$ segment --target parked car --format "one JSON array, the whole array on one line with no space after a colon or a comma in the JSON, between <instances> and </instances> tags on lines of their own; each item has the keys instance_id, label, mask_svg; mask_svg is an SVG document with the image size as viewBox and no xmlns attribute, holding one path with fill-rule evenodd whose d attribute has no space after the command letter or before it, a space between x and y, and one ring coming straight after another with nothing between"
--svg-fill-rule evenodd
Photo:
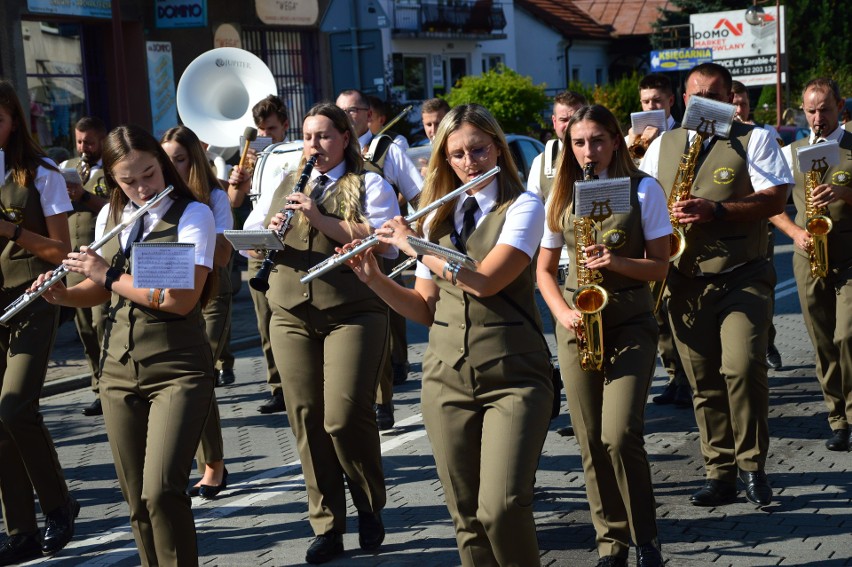
<instances>
[{"instance_id":1,"label":"parked car","mask_svg":"<svg viewBox=\"0 0 852 567\"><path fill-rule=\"evenodd\" d=\"M525 183L528 178L531 165L534 158L544 151L544 144L537 140L527 136L511 134L507 134L506 138L516 164L518 167L521 178ZM408 156L419 168L427 162L431 153L431 145L410 147L407 151Z\"/></svg>"}]
</instances>

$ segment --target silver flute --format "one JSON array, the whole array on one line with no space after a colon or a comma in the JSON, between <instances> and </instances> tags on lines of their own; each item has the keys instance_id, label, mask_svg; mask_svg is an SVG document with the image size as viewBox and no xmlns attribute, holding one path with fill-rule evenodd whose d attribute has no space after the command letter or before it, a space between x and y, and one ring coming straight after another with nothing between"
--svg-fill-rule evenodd
<instances>
[{"instance_id":1,"label":"silver flute","mask_svg":"<svg viewBox=\"0 0 852 567\"><path fill-rule=\"evenodd\" d=\"M374 233L368 236L358 245L347 252L334 255L310 268L305 276L300 279L301 284L305 284L337 267L368 249L381 243ZM411 223L437 209L446 203L455 199L467 191L481 185L495 176L500 172L500 167L496 166L490 170L420 209L405 218L407 223Z\"/></svg>"},{"instance_id":2,"label":"silver flute","mask_svg":"<svg viewBox=\"0 0 852 567\"><path fill-rule=\"evenodd\" d=\"M0 319L0 324L5 324L13 317L40 296L48 289L67 275L69 271L64 263L53 270L53 275L47 279L34 290L25 292L17 299L6 307ZM87 247L90 250L96 251L126 228L132 224L173 190L173 186L169 185L142 206L134 211L126 220L119 224Z\"/></svg>"}]
</instances>

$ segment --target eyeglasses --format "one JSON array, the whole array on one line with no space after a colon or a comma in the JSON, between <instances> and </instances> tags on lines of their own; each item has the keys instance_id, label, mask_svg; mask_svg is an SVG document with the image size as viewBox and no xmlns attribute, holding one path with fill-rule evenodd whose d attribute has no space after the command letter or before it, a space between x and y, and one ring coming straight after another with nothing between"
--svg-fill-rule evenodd
<instances>
[{"instance_id":1,"label":"eyeglasses","mask_svg":"<svg viewBox=\"0 0 852 567\"><path fill-rule=\"evenodd\" d=\"M366 111L370 109L366 107L362 107L353 106L346 108L343 110L349 114L356 114L361 111Z\"/></svg>"},{"instance_id":2,"label":"eyeglasses","mask_svg":"<svg viewBox=\"0 0 852 567\"><path fill-rule=\"evenodd\" d=\"M454 152L448 155L448 161L454 165L463 165L465 157L469 157L472 162L479 162L487 159L491 148L494 143L481 147L475 148L468 152Z\"/></svg>"}]
</instances>

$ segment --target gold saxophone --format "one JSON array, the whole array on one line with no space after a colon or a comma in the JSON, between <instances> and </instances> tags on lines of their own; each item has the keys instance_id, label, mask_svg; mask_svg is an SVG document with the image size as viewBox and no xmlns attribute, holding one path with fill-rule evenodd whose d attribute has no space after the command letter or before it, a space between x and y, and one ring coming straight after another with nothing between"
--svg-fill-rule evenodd
<instances>
[{"instance_id":1,"label":"gold saxophone","mask_svg":"<svg viewBox=\"0 0 852 567\"><path fill-rule=\"evenodd\" d=\"M592 219L588 217L580 217L573 222L577 279L577 288L572 297L573 307L583 315L575 325L576 338L580 367L585 371L602 370L604 352L602 321L601 313L608 301L608 293L600 284L603 278L600 272L586 267L587 260L585 248L596 243L596 234ZM584 166L584 180L594 179L594 163L589 163Z\"/></svg>"},{"instance_id":2,"label":"gold saxophone","mask_svg":"<svg viewBox=\"0 0 852 567\"><path fill-rule=\"evenodd\" d=\"M682 255L686 247L686 243L683 224L673 215L673 206L678 202L690 199L695 175L695 168L706 136L699 131L691 143L687 152L682 155L673 185L667 203L673 231L670 237L670 252L669 263L674 262ZM666 285L667 278L661 281L653 282L651 287L655 302L654 312L658 313Z\"/></svg>"},{"instance_id":3,"label":"gold saxophone","mask_svg":"<svg viewBox=\"0 0 852 567\"><path fill-rule=\"evenodd\" d=\"M814 164L814 168L804 173L805 179L805 229L811 237L811 243L808 251L811 275L815 278L823 278L827 276L828 270L828 235L834 225L828 214L827 207L818 207L813 204L812 192L820 184L825 168L819 168L819 164ZM821 130L817 130L815 139L819 140L821 136Z\"/></svg>"}]
</instances>

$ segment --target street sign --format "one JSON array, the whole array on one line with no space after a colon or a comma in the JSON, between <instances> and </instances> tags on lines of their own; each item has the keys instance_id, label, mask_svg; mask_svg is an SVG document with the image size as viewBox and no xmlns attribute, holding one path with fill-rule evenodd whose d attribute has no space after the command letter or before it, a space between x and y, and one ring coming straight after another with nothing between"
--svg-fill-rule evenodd
<instances>
[{"instance_id":1,"label":"street sign","mask_svg":"<svg viewBox=\"0 0 852 567\"><path fill-rule=\"evenodd\" d=\"M776 84L776 17L778 17L775 7L766 7L763 22L758 25L751 25L745 21L745 9L739 10L690 15L690 22L693 27L693 48L708 48L713 50L714 62L727 67L734 78L749 86ZM785 28L784 9L782 5L780 15L782 70L785 62ZM782 72L782 82L786 80Z\"/></svg>"},{"instance_id":2,"label":"street sign","mask_svg":"<svg viewBox=\"0 0 852 567\"><path fill-rule=\"evenodd\" d=\"M713 61L713 50L710 48L682 48L678 49L670 49L651 52L651 72L687 71L699 64Z\"/></svg>"}]
</instances>

